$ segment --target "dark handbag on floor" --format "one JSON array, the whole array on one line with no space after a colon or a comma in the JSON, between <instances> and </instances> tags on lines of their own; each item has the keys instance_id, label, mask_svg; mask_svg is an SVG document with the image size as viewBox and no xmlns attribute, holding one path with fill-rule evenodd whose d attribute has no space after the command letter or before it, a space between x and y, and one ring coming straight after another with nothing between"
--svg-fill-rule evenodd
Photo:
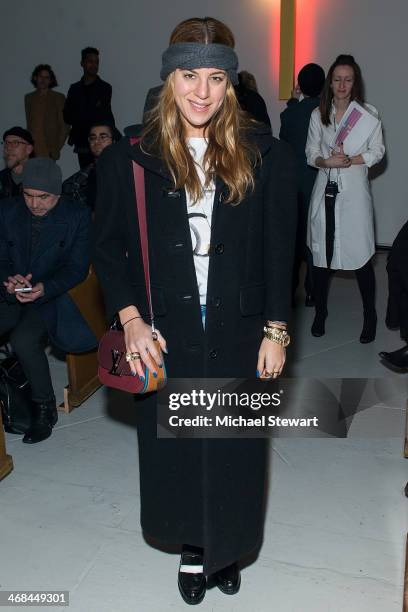
<instances>
[{"instance_id":1,"label":"dark handbag on floor","mask_svg":"<svg viewBox=\"0 0 408 612\"><path fill-rule=\"evenodd\" d=\"M29 430L31 423L31 391L30 386L18 360L14 354L7 352L3 352L7 356L0 363L0 400L4 429L7 433L24 434Z\"/></svg>"},{"instance_id":2,"label":"dark handbag on floor","mask_svg":"<svg viewBox=\"0 0 408 612\"><path fill-rule=\"evenodd\" d=\"M167 379L163 356L159 342L154 340L156 348L161 358L162 367L158 369L157 377L154 377L142 360L141 363L144 374L144 380L140 380L138 376L132 376L129 364L126 360L126 350L124 332L119 322L117 320L104 335L99 343L98 354L98 377L103 385L135 394L142 394L159 390L165 386ZM136 202L139 224L140 238L147 296L149 307L149 311L153 334L155 333L151 294L148 253L148 242L144 178L144 169L133 161L133 172L135 187ZM138 139L131 138L131 144L135 144Z\"/></svg>"}]
</instances>

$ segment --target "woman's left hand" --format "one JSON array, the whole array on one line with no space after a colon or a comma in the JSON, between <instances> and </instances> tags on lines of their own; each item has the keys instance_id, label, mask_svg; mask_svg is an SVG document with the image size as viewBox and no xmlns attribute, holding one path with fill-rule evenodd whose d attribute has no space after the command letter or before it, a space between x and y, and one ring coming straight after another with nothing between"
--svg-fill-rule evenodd
<instances>
[{"instance_id":1,"label":"woman's left hand","mask_svg":"<svg viewBox=\"0 0 408 612\"><path fill-rule=\"evenodd\" d=\"M261 344L258 355L257 372L257 377L262 379L277 378L282 372L286 358L286 349L276 342L275 342L264 337Z\"/></svg>"}]
</instances>

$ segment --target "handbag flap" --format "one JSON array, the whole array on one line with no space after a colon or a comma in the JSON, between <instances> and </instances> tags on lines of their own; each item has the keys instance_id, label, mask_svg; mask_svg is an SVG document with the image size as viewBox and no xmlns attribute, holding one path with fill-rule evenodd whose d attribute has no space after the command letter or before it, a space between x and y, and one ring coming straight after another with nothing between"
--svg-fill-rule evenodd
<instances>
[{"instance_id":1,"label":"handbag flap","mask_svg":"<svg viewBox=\"0 0 408 612\"><path fill-rule=\"evenodd\" d=\"M98 351L98 362L101 367L118 376L131 376L131 370L129 365L126 361L126 348L124 340L124 335L122 331L112 330L112 329L104 334L99 344Z\"/></svg>"}]
</instances>

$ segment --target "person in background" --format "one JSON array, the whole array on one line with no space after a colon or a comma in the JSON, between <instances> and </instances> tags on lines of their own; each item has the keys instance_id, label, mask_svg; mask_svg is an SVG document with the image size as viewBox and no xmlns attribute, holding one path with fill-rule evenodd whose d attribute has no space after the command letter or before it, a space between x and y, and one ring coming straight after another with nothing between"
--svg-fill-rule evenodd
<instances>
[{"instance_id":1,"label":"person in background","mask_svg":"<svg viewBox=\"0 0 408 612\"><path fill-rule=\"evenodd\" d=\"M264 100L258 91L256 81L254 75L246 71L242 71L238 73L238 84L234 87L237 99L242 110L246 111L252 118L271 127L271 124L266 105Z\"/></svg>"},{"instance_id":2,"label":"person in background","mask_svg":"<svg viewBox=\"0 0 408 612\"><path fill-rule=\"evenodd\" d=\"M18 195L22 192L22 172L25 164L33 154L34 148L34 141L29 131L19 126L15 126L5 131L3 135L3 155L6 167L0 173L0 199L8 198Z\"/></svg>"},{"instance_id":3,"label":"person in background","mask_svg":"<svg viewBox=\"0 0 408 612\"><path fill-rule=\"evenodd\" d=\"M388 258L387 266L388 280L388 300L386 318L386 324L389 329L399 329L401 339L405 340L405 345L398 349L391 352L381 351L379 354L384 363L402 372L408 372L408 222L406 222L399 232L392 245Z\"/></svg>"},{"instance_id":4,"label":"person in background","mask_svg":"<svg viewBox=\"0 0 408 612\"><path fill-rule=\"evenodd\" d=\"M51 158L34 158L27 161L22 174L23 194L9 200L8 205L0 207L0 335L10 332L10 343L30 384L32 404L32 425L23 438L24 443L34 444L49 437L58 418L55 397L45 348L47 338L63 352L81 352L91 350L98 343L68 293L70 289L85 279L88 273L90 254L90 233L91 221L89 209L78 204L61 195L61 170Z\"/></svg>"},{"instance_id":5,"label":"person in background","mask_svg":"<svg viewBox=\"0 0 408 612\"><path fill-rule=\"evenodd\" d=\"M121 135L119 131L115 126L106 122L101 124L97 124L91 127L88 138L89 146L91 152L93 156L93 162L86 167L78 171L64 181L62 187L63 194L67 195L72 199L87 205L94 211L96 196L96 164L99 157L104 149L120 139Z\"/></svg>"},{"instance_id":6,"label":"person in background","mask_svg":"<svg viewBox=\"0 0 408 612\"><path fill-rule=\"evenodd\" d=\"M99 63L99 50L93 47L87 47L81 51L81 65L83 69L83 77L77 82L70 86L63 111L65 123L71 126L68 143L74 146L74 152L77 153L80 169L84 168L93 162L93 155L89 148L88 138L90 127L99 122L108 121L110 125L115 123L111 107L112 89L111 85L98 77Z\"/></svg>"},{"instance_id":7,"label":"person in background","mask_svg":"<svg viewBox=\"0 0 408 612\"><path fill-rule=\"evenodd\" d=\"M330 275L332 270L354 270L362 299L364 320L359 342L364 344L373 342L376 336L377 318L375 306L375 277L371 259L375 252L375 244L373 206L368 177L368 168L379 162L385 153L381 121L377 121L373 132L369 134L357 153L351 156L345 154L342 143L333 149L333 141L338 127L351 101L355 101L376 118L379 114L374 107L364 102L362 72L352 55L343 54L338 56L330 68L321 95L320 106L311 113L306 149L307 162L319 170L312 193L309 211L308 236L308 245L313 255L313 276L316 313L311 330L313 336L319 337L325 334L325 323L328 313L327 306Z\"/></svg>"},{"instance_id":8,"label":"person in background","mask_svg":"<svg viewBox=\"0 0 408 612\"><path fill-rule=\"evenodd\" d=\"M46 64L40 64L35 67L30 80L36 89L25 96L25 108L27 127L31 134L35 143L34 154L38 157L49 157L55 160L59 159L61 150L67 137L68 129L64 121L63 112L66 97L61 93L52 90L58 85L55 74L50 65Z\"/></svg>"},{"instance_id":9,"label":"person in background","mask_svg":"<svg viewBox=\"0 0 408 612\"><path fill-rule=\"evenodd\" d=\"M309 63L302 68L298 75L297 85L292 92L292 96L287 103L287 108L280 114L281 124L279 138L287 142L291 145L296 156L297 164L298 200L298 220L295 259L294 263L292 289L292 301L294 305L296 291L299 281L299 272L302 261L306 261L306 272L304 284L305 294L305 306L314 306L313 289L313 260L312 255L306 244L308 212L311 195L318 170L308 165L305 150L311 113L320 103L319 97L325 81L325 74L321 66L314 63Z\"/></svg>"}]
</instances>

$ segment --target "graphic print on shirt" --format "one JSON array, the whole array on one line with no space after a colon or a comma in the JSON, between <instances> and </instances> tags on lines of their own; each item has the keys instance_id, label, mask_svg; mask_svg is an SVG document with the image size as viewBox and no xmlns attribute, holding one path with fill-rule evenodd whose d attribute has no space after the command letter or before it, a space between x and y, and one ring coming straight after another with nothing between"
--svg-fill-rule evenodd
<instances>
[{"instance_id":1,"label":"graphic print on shirt","mask_svg":"<svg viewBox=\"0 0 408 612\"><path fill-rule=\"evenodd\" d=\"M192 243L197 282L201 304L206 304L207 280L208 274L211 231L211 223L212 213L215 191L215 186L213 182L209 185L205 187L205 174L203 168L203 163L205 152L207 148L207 141L203 138L189 138L188 142L190 151L195 163L197 171L203 190L200 200L193 204L187 193L187 213Z\"/></svg>"}]
</instances>

